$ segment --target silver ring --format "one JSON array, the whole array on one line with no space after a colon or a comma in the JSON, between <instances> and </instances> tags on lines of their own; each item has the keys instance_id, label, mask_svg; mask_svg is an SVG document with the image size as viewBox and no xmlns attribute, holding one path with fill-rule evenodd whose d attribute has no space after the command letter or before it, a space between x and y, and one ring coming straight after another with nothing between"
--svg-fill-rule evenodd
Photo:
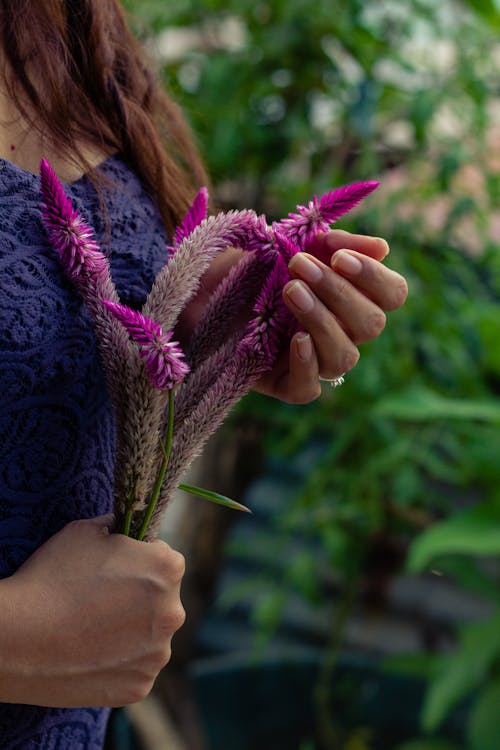
<instances>
[{"instance_id":1,"label":"silver ring","mask_svg":"<svg viewBox=\"0 0 500 750\"><path fill-rule=\"evenodd\" d=\"M345 380L345 373L338 377L330 380L326 379L321 379L320 377L320 380L324 380L324 381L329 383L332 388L335 388L344 384Z\"/></svg>"}]
</instances>

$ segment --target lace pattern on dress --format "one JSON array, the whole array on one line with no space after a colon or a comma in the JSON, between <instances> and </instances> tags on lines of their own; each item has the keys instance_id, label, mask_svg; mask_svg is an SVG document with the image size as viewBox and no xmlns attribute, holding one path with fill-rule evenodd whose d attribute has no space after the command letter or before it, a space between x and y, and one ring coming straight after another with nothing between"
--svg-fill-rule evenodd
<instances>
[{"instance_id":1,"label":"lace pattern on dress","mask_svg":"<svg viewBox=\"0 0 500 750\"><path fill-rule=\"evenodd\" d=\"M91 322L82 302L63 276L57 260L47 242L40 216L40 178L0 159L0 579L11 575L39 546L73 519L94 517L112 510L114 436L113 415ZM67 187L83 217L93 226L104 251L109 253L113 277L122 300L135 307L141 306L157 272L166 259L165 236L159 213L133 173L121 159L113 156L102 165L102 171L116 186L104 189L110 229L107 237L97 195L86 176ZM99 709L68 710L0 704L0 746L5 750L97 750L101 749L109 710Z\"/></svg>"}]
</instances>

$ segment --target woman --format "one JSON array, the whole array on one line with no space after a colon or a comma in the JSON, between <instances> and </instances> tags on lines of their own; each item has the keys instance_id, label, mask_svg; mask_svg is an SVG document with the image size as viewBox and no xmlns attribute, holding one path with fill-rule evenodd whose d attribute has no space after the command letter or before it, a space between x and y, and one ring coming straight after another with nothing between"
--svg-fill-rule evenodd
<instances>
[{"instance_id":1,"label":"woman","mask_svg":"<svg viewBox=\"0 0 500 750\"><path fill-rule=\"evenodd\" d=\"M4 750L45 748L98 750L102 745L109 708L140 700L149 692L156 676L169 659L171 638L185 619L179 594L184 567L182 556L160 541L146 544L107 532L112 504L113 420L91 324L79 299L63 279L40 222L38 164L43 155L51 161L79 209L93 225L103 247L107 249L119 294L129 304L140 306L164 257L164 230L171 232L206 176L182 118L146 66L141 49L131 35L117 0L3 0L0 7L0 470L0 745ZM297 334L273 372L260 383L262 392L291 402L304 403L319 396L319 378L333 379L352 368L358 359L357 344L380 335L387 311L401 306L407 293L403 278L378 263L388 252L386 241L333 231L318 238L310 256L299 254L289 268L294 279L285 288L283 296L307 333ZM230 249L208 270L203 289L185 313L178 335L185 338L203 312L206 296L238 254Z\"/></svg>"}]
</instances>

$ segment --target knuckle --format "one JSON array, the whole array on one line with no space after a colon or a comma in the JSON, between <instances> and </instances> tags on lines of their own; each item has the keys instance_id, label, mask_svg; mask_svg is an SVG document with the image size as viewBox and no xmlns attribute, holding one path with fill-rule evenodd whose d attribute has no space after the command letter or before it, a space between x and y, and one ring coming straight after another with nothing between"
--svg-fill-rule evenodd
<instances>
[{"instance_id":1,"label":"knuckle","mask_svg":"<svg viewBox=\"0 0 500 750\"><path fill-rule=\"evenodd\" d=\"M186 565L184 556L179 552L175 550L170 550L170 579L177 583L181 581L185 573Z\"/></svg>"},{"instance_id":2,"label":"knuckle","mask_svg":"<svg viewBox=\"0 0 500 750\"><path fill-rule=\"evenodd\" d=\"M185 572L185 560L182 554L166 545L162 546L158 545L156 552L157 554L156 569L163 580L179 584Z\"/></svg>"},{"instance_id":3,"label":"knuckle","mask_svg":"<svg viewBox=\"0 0 500 750\"><path fill-rule=\"evenodd\" d=\"M179 602L175 605L170 607L164 619L165 626L165 630L169 633L173 634L183 626L186 620L186 613L181 603Z\"/></svg>"},{"instance_id":4,"label":"knuckle","mask_svg":"<svg viewBox=\"0 0 500 750\"><path fill-rule=\"evenodd\" d=\"M167 645L162 649L159 655L158 664L158 672L166 666L169 662L171 658L172 652L171 648L170 641L168 641Z\"/></svg>"},{"instance_id":5,"label":"knuckle","mask_svg":"<svg viewBox=\"0 0 500 750\"><path fill-rule=\"evenodd\" d=\"M151 690L155 681L148 677L137 680L128 686L124 686L121 703L124 705L129 705L140 702L146 698L151 691Z\"/></svg>"},{"instance_id":6,"label":"knuckle","mask_svg":"<svg viewBox=\"0 0 500 750\"><path fill-rule=\"evenodd\" d=\"M154 681L159 673L171 659L171 638L163 636L152 655L149 662L149 672L148 677Z\"/></svg>"}]
</instances>

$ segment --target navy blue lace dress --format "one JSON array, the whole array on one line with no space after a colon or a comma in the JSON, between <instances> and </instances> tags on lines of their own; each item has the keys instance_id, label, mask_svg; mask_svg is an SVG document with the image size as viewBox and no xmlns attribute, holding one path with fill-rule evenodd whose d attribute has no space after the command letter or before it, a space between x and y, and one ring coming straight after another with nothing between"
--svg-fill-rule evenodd
<instances>
[{"instance_id":1,"label":"navy blue lace dress","mask_svg":"<svg viewBox=\"0 0 500 750\"><path fill-rule=\"evenodd\" d=\"M10 576L39 546L71 520L97 516L111 510L114 442L113 416L92 326L85 308L69 282L64 279L55 256L46 239L40 216L40 178L4 160L0 160L0 579ZM109 158L100 168L115 184L105 192L110 226L109 239L105 241L105 226L96 193L86 176L66 188L79 210L95 230L105 252L109 254L113 277L123 302L135 306L141 305L159 267L165 262L165 236L159 215L134 174L118 157ZM0 749L5 750L101 750L109 711L101 708L57 709L0 703Z\"/></svg>"}]
</instances>

